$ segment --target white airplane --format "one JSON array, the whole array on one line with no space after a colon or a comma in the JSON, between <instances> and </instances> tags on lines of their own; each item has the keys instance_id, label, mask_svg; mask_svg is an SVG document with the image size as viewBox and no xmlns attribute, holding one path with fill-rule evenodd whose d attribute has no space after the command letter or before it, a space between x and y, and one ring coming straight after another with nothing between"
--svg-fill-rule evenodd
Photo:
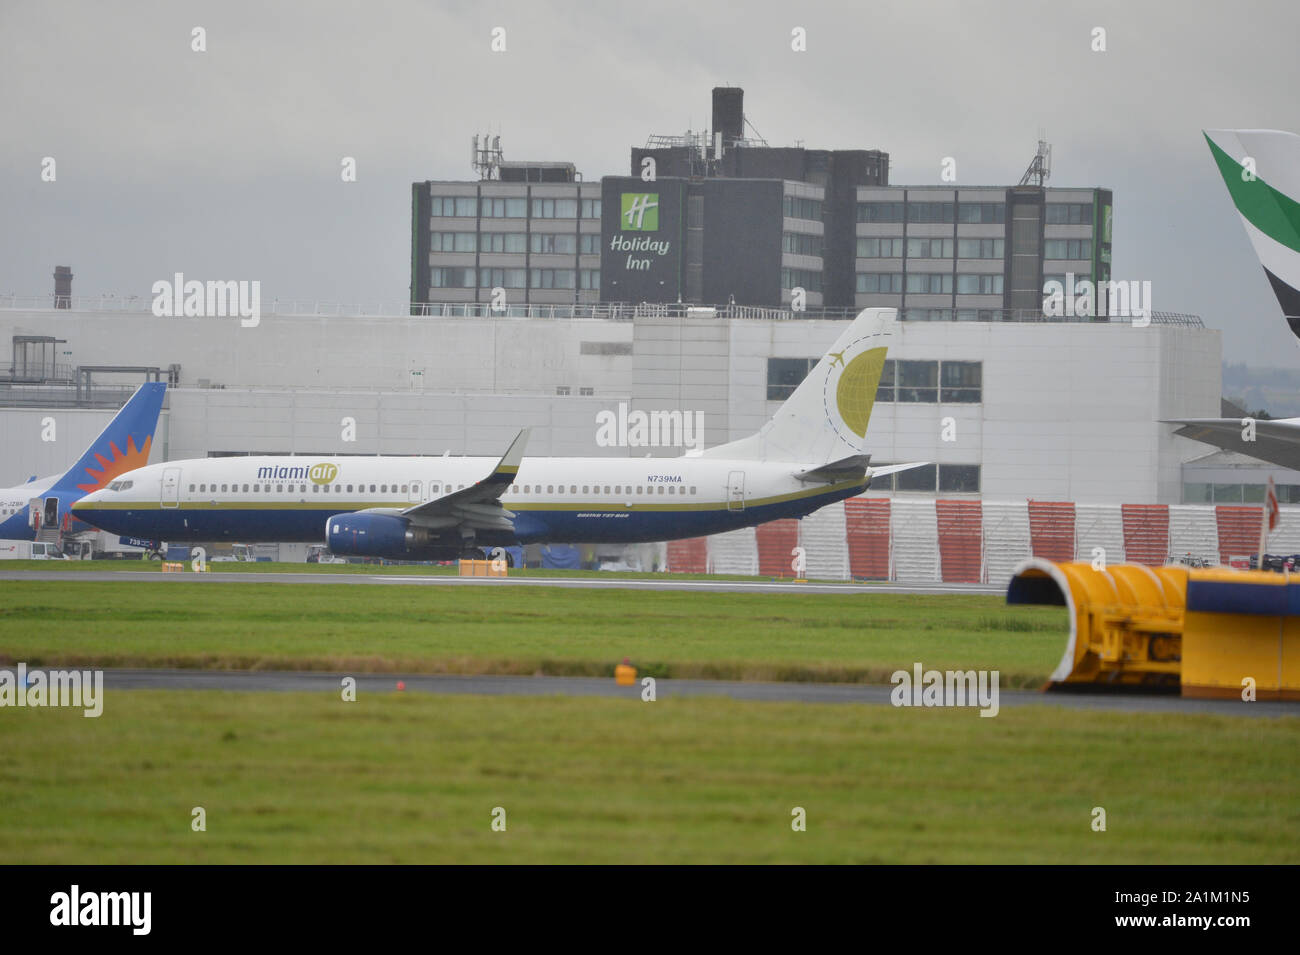
<instances>
[{"instance_id":1,"label":"white airplane","mask_svg":"<svg viewBox=\"0 0 1300 955\"><path fill-rule=\"evenodd\" d=\"M0 540L35 540L35 524L57 527L69 515L69 506L85 494L107 485L119 475L147 464L166 385L160 382L148 382L140 387L68 471L58 475L30 479L27 483L0 490ZM31 519L30 506L35 499L39 501L36 520Z\"/></svg>"},{"instance_id":2,"label":"white airplane","mask_svg":"<svg viewBox=\"0 0 1300 955\"><path fill-rule=\"evenodd\" d=\"M872 478L921 464L870 468L864 440L896 317L894 309L863 310L760 432L740 440L676 458L524 458L527 429L521 431L500 460L480 457L230 457L174 461L135 470L73 506L78 518L118 534L165 541L324 542L334 554L410 560L443 560L482 555L482 548L533 543L646 542L707 535L777 519L799 517L866 490Z\"/></svg>"},{"instance_id":3,"label":"white airplane","mask_svg":"<svg viewBox=\"0 0 1300 955\"><path fill-rule=\"evenodd\" d=\"M1218 168L1292 333L1300 338L1300 135L1276 130L1206 130L1204 134ZM1300 469L1300 418L1246 421L1241 418L1170 419L1161 423L1180 425L1174 433L1226 450L1234 451L1291 469Z\"/></svg>"}]
</instances>

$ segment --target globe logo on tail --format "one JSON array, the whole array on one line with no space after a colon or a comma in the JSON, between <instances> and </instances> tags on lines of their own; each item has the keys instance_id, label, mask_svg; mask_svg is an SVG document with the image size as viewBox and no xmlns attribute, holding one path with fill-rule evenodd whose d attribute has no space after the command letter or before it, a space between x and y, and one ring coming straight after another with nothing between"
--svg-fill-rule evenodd
<instances>
[{"instance_id":1,"label":"globe logo on tail","mask_svg":"<svg viewBox=\"0 0 1300 955\"><path fill-rule=\"evenodd\" d=\"M829 364L825 384L825 406L828 419L838 435L855 448L865 436L887 354L887 348L883 346L867 348L854 355L855 349L871 341L868 337L853 342L841 351L828 353Z\"/></svg>"}]
</instances>

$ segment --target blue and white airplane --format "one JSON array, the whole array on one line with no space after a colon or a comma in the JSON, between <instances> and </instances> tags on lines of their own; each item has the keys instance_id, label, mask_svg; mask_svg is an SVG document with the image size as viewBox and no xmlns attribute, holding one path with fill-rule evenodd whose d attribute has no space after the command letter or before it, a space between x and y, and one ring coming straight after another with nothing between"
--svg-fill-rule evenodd
<instances>
[{"instance_id":1,"label":"blue and white airplane","mask_svg":"<svg viewBox=\"0 0 1300 955\"><path fill-rule=\"evenodd\" d=\"M106 486L119 475L147 465L166 386L160 382L150 382L142 385L68 471L60 475L32 479L24 484L0 490L0 540L34 540L36 534L29 510L32 499L40 499L38 518L42 527L59 526L70 513L70 506L85 495Z\"/></svg>"},{"instance_id":2,"label":"blue and white airplane","mask_svg":"<svg viewBox=\"0 0 1300 955\"><path fill-rule=\"evenodd\" d=\"M895 309L864 309L760 432L735 442L675 458L524 458L527 430L522 430L501 459L476 457L232 457L173 461L132 471L75 504L77 518L117 534L168 541L325 542L334 554L409 560L442 560L481 555L483 548L531 543L649 542L706 535L785 518L796 518L866 490L872 477L920 465L910 464L871 469L865 443L867 427L896 319Z\"/></svg>"}]
</instances>

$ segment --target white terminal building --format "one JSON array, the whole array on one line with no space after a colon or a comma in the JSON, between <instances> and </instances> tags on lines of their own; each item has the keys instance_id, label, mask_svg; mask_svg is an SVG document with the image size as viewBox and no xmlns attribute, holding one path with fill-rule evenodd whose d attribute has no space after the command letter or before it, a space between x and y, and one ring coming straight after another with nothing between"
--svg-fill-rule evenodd
<instances>
[{"instance_id":1,"label":"white terminal building","mask_svg":"<svg viewBox=\"0 0 1300 955\"><path fill-rule=\"evenodd\" d=\"M532 428L531 455L671 455L696 434L625 435L629 443L611 446L601 413L678 412L701 426L706 447L756 431L838 335L843 320L798 317L787 311L748 308L691 310L667 306L516 306L508 317L456 314L415 316L278 304L266 308L257 327L242 327L239 318L165 318L121 308L0 308L0 342L12 342L10 367L0 366L0 487L64 469L151 368L171 383L152 461L248 453L331 454L492 454L503 451L520 427ZM872 493L1139 504L1184 502L1184 467L1207 452L1205 446L1176 436L1159 419L1216 416L1220 408L1220 336L1193 317L1156 314L1146 328L1124 322L899 322L867 436L874 464L927 460L934 465L901 474L898 487L872 487ZM41 421L51 415L64 422L57 442L43 441ZM486 310L486 306L444 306L446 312Z\"/></svg>"},{"instance_id":2,"label":"white terminal building","mask_svg":"<svg viewBox=\"0 0 1300 955\"><path fill-rule=\"evenodd\" d=\"M269 302L254 328L236 318L155 317L146 306L68 298L65 309L0 302L0 342L10 343L11 361L0 370L0 487L65 470L142 380L152 376L170 382L150 461L242 454L500 455L521 427L531 427L528 455L663 456L733 440L758 430L840 333L847 315L809 317L778 308L603 304L517 305L495 316L484 303L426 305L419 316L392 309ZM825 509L817 543L809 538L809 574L993 581L1031 551L1071 560L1101 541L1113 561L1142 552L1151 561L1192 553L1219 560L1250 552L1251 528L1215 503L1258 501L1268 473L1275 475L1283 502L1300 502L1300 475L1233 459L1179 436L1160 419L1212 417L1221 413L1221 335L1191 316L1154 313L1146 326L1132 321L1011 320L1023 313L999 312L1004 321L899 321L866 438L874 463L931 462L873 487L863 497ZM886 563L854 564L854 501L884 501ZM709 568L766 573L779 557L763 558L763 528L730 542L709 540ZM945 555L945 535L962 534L961 559ZM638 411L667 425L662 432L634 427ZM44 440L50 418L57 424L57 441Z\"/></svg>"}]
</instances>

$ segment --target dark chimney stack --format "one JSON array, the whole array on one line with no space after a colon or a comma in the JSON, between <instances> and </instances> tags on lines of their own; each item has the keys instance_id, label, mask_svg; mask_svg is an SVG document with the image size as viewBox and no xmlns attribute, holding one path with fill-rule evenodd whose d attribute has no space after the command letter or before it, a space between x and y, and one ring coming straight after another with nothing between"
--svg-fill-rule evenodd
<instances>
[{"instance_id":1,"label":"dark chimney stack","mask_svg":"<svg viewBox=\"0 0 1300 955\"><path fill-rule=\"evenodd\" d=\"M70 266L56 266L54 271L55 289L55 298L54 305L56 309L71 309L71 292L73 275Z\"/></svg>"},{"instance_id":2,"label":"dark chimney stack","mask_svg":"<svg viewBox=\"0 0 1300 955\"><path fill-rule=\"evenodd\" d=\"M743 89L736 87L715 87L712 91L712 132L716 138L717 133L722 133L724 149L729 148L733 141L744 138Z\"/></svg>"}]
</instances>

